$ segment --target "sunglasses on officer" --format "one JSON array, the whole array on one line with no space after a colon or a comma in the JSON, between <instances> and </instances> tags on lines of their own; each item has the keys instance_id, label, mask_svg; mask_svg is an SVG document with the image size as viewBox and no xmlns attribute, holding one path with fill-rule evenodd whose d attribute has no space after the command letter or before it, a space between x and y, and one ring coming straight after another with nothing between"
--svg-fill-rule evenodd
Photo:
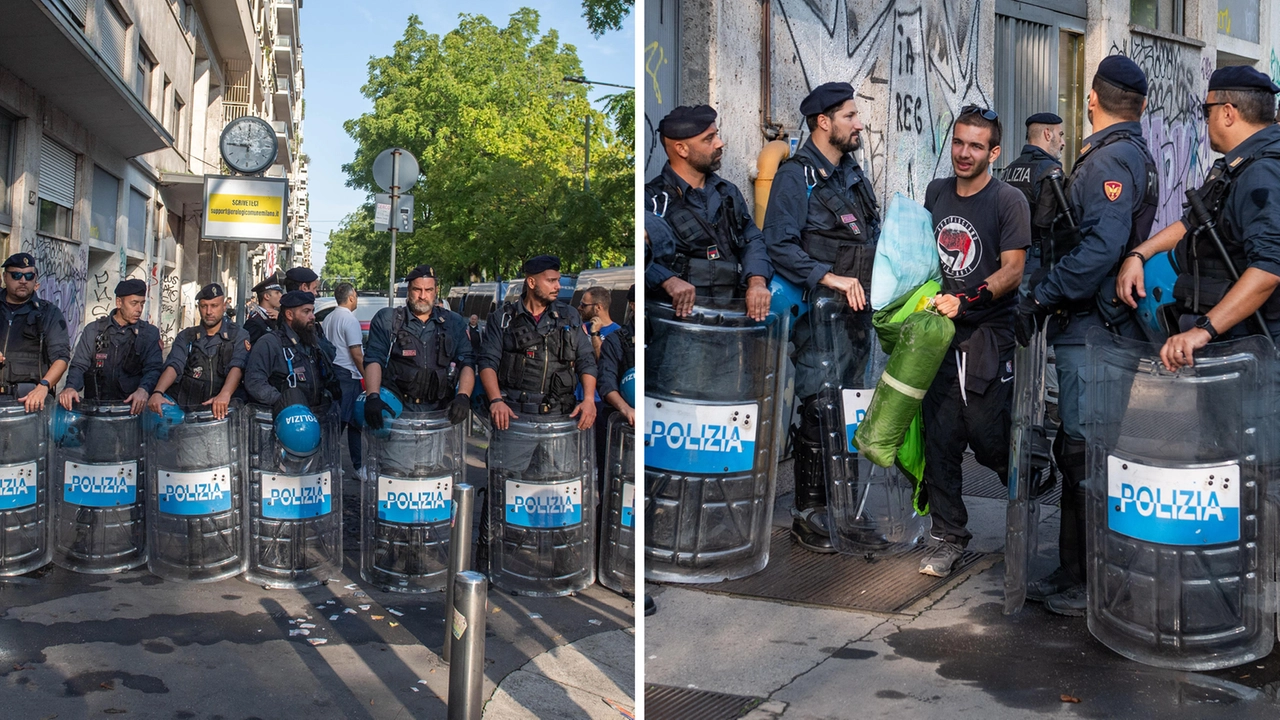
<instances>
[{"instance_id":1,"label":"sunglasses on officer","mask_svg":"<svg viewBox=\"0 0 1280 720\"><path fill-rule=\"evenodd\" d=\"M979 106L975 104L970 104L963 107L958 115L962 116L976 113L986 120L994 122L998 120L998 114L993 110Z\"/></svg>"},{"instance_id":2,"label":"sunglasses on officer","mask_svg":"<svg viewBox=\"0 0 1280 720\"><path fill-rule=\"evenodd\" d=\"M23 272L9 271L8 274L11 279L15 281L25 281L30 282L35 280L37 274L33 271Z\"/></svg>"},{"instance_id":3,"label":"sunglasses on officer","mask_svg":"<svg viewBox=\"0 0 1280 720\"><path fill-rule=\"evenodd\" d=\"M1216 106L1234 105L1233 103L1225 102L1206 102L1201 105L1204 120L1209 120L1211 109Z\"/></svg>"}]
</instances>

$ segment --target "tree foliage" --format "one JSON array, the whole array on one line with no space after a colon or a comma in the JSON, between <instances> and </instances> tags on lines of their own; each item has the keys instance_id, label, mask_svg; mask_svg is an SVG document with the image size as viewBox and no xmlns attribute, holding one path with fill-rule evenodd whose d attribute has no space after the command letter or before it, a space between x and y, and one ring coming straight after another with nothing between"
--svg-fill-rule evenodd
<instances>
[{"instance_id":1,"label":"tree foliage","mask_svg":"<svg viewBox=\"0 0 1280 720\"><path fill-rule=\"evenodd\" d=\"M594 36L599 37L609 30L617 31L621 29L623 20L628 16L635 0L582 0L583 16L586 20L589 30Z\"/></svg>"},{"instance_id":2,"label":"tree foliage","mask_svg":"<svg viewBox=\"0 0 1280 720\"><path fill-rule=\"evenodd\" d=\"M525 8L512 14L506 27L499 28L483 16L461 14L458 28L442 36L424 32L416 15L389 56L371 59L363 94L373 102L373 110L343 124L358 146L353 162L343 166L350 187L380 193L371 176L374 157L393 145L409 149L418 159L423 174L411 192L415 197L415 232L398 235L397 275L422 262L433 264L445 285L486 277L513 277L524 259L544 252L560 255L568 273L600 262L617 265L633 257L634 98L610 103L607 116L591 107L584 86L563 82L563 77L583 74L574 46L561 44L555 30L540 33L538 12ZM390 234L372 232L372 203L346 218L332 235L325 272L367 278L375 287L386 279ZM591 117L590 191L583 191L584 121Z\"/></svg>"}]
</instances>

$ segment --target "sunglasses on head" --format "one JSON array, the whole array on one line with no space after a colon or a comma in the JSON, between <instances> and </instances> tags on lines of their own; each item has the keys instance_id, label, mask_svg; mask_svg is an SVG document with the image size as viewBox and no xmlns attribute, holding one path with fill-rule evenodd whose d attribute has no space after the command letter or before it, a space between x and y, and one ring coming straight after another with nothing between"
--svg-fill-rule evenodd
<instances>
[{"instance_id":1,"label":"sunglasses on head","mask_svg":"<svg viewBox=\"0 0 1280 720\"><path fill-rule=\"evenodd\" d=\"M36 279L36 273L32 271L26 272L20 272L10 271L9 274L10 278L16 281L23 280L30 282Z\"/></svg>"},{"instance_id":2,"label":"sunglasses on head","mask_svg":"<svg viewBox=\"0 0 1280 720\"><path fill-rule=\"evenodd\" d=\"M963 107L959 113L961 116L974 113L978 114L987 121L998 121L998 114L993 110L979 106L975 104L970 104Z\"/></svg>"}]
</instances>

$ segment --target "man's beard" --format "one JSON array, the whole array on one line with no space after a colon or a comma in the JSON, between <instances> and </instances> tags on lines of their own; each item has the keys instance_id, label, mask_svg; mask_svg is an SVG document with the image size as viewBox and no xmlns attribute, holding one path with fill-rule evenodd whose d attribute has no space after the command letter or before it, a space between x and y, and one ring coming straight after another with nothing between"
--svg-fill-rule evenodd
<instances>
[{"instance_id":1,"label":"man's beard","mask_svg":"<svg viewBox=\"0 0 1280 720\"><path fill-rule=\"evenodd\" d=\"M704 161L700 161L696 163L691 160L689 164L697 171L708 176L716 172L721 167L723 150L716 151L708 158Z\"/></svg>"},{"instance_id":2,"label":"man's beard","mask_svg":"<svg viewBox=\"0 0 1280 720\"><path fill-rule=\"evenodd\" d=\"M216 327L222 322L222 318L218 317L211 321L202 318L202 324L204 328L209 329Z\"/></svg>"},{"instance_id":3,"label":"man's beard","mask_svg":"<svg viewBox=\"0 0 1280 720\"><path fill-rule=\"evenodd\" d=\"M833 139L832 146L843 154L853 153L861 148L861 141L860 134L855 132L850 135L847 139L837 141Z\"/></svg>"},{"instance_id":4,"label":"man's beard","mask_svg":"<svg viewBox=\"0 0 1280 720\"><path fill-rule=\"evenodd\" d=\"M316 339L315 324L313 320L305 323L291 323L291 326L298 335L301 341L305 344L312 345L316 345Z\"/></svg>"},{"instance_id":5,"label":"man's beard","mask_svg":"<svg viewBox=\"0 0 1280 720\"><path fill-rule=\"evenodd\" d=\"M430 313L433 307L432 303L428 302L419 303L411 301L407 301L407 304L410 310L416 315L424 315Z\"/></svg>"}]
</instances>

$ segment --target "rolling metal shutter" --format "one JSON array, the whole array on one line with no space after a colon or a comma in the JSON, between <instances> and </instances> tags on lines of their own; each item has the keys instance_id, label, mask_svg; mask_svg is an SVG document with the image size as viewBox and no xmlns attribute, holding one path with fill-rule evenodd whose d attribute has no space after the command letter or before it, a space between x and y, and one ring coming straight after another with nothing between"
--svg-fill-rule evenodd
<instances>
[{"instance_id":1,"label":"rolling metal shutter","mask_svg":"<svg viewBox=\"0 0 1280 720\"><path fill-rule=\"evenodd\" d=\"M995 108L1001 118L1005 136L1002 144L1005 149L997 163L1000 169L1017 158L1025 139L1025 118L1037 112L1057 112L1058 58L1057 29L1053 26L997 14L995 45Z\"/></svg>"},{"instance_id":2,"label":"rolling metal shutter","mask_svg":"<svg viewBox=\"0 0 1280 720\"><path fill-rule=\"evenodd\" d=\"M77 158L74 153L48 138L42 136L42 141L39 165L38 192L39 196L69 209L74 207Z\"/></svg>"},{"instance_id":3,"label":"rolling metal shutter","mask_svg":"<svg viewBox=\"0 0 1280 720\"><path fill-rule=\"evenodd\" d=\"M101 0L98 15L98 48L106 63L110 66L123 78L124 74L126 27L124 20L109 0Z\"/></svg>"},{"instance_id":4,"label":"rolling metal shutter","mask_svg":"<svg viewBox=\"0 0 1280 720\"><path fill-rule=\"evenodd\" d=\"M63 5L66 6L71 13L79 22L82 27L85 24L88 12L89 0L62 0Z\"/></svg>"}]
</instances>

